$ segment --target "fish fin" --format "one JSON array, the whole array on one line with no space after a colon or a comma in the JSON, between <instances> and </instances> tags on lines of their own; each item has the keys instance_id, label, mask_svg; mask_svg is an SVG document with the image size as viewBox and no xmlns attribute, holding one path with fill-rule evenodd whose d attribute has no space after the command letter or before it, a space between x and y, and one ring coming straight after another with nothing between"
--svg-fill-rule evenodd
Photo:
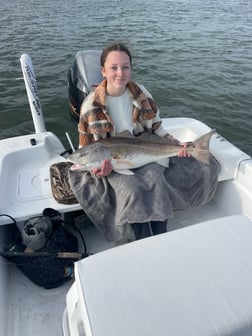
<instances>
[{"instance_id":1,"label":"fish fin","mask_svg":"<svg viewBox=\"0 0 252 336\"><path fill-rule=\"evenodd\" d=\"M192 155L193 157L202 163L205 164L209 165L209 151L207 150L201 150L197 148L193 151Z\"/></svg>"},{"instance_id":2,"label":"fish fin","mask_svg":"<svg viewBox=\"0 0 252 336\"><path fill-rule=\"evenodd\" d=\"M120 174L125 175L135 175L133 172L127 169L113 169L114 171Z\"/></svg>"},{"instance_id":3,"label":"fish fin","mask_svg":"<svg viewBox=\"0 0 252 336\"><path fill-rule=\"evenodd\" d=\"M209 143L212 136L216 131L214 128L213 130L212 130L206 134L200 137L192 143L194 149L192 152L192 156L201 162L205 164L209 164Z\"/></svg>"},{"instance_id":4,"label":"fish fin","mask_svg":"<svg viewBox=\"0 0 252 336\"><path fill-rule=\"evenodd\" d=\"M82 166L78 164L74 164L70 167L70 171L80 171L82 168Z\"/></svg>"},{"instance_id":5,"label":"fish fin","mask_svg":"<svg viewBox=\"0 0 252 336\"><path fill-rule=\"evenodd\" d=\"M133 162L129 160L117 158L113 158L111 161L113 168L120 170L123 169L128 169L135 168L135 166L134 162Z\"/></svg>"},{"instance_id":6,"label":"fish fin","mask_svg":"<svg viewBox=\"0 0 252 336\"><path fill-rule=\"evenodd\" d=\"M159 160L155 161L155 162L165 168L168 168L169 166L169 157L165 158L163 158Z\"/></svg>"},{"instance_id":7,"label":"fish fin","mask_svg":"<svg viewBox=\"0 0 252 336\"><path fill-rule=\"evenodd\" d=\"M134 175L134 173L128 169L133 168L134 168L134 164L132 161L124 159L114 158L111 161L113 169L116 172L123 175Z\"/></svg>"}]
</instances>

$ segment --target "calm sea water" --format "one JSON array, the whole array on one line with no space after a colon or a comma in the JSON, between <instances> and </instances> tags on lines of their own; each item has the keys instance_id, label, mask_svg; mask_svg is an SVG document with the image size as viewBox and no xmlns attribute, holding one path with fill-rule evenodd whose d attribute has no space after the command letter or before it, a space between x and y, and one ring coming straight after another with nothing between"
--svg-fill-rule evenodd
<instances>
[{"instance_id":1,"label":"calm sea water","mask_svg":"<svg viewBox=\"0 0 252 336\"><path fill-rule=\"evenodd\" d=\"M39 94L48 130L52 130L65 142L65 131L69 132L75 144L77 144L77 130L69 116L67 100L67 73L77 51L84 49L100 49L112 41L122 41L130 47L134 58L133 71L133 78L144 85L153 95L161 110L161 116L181 116L199 118L249 154L252 153L252 0L246 0L126 0L98 0L94 1L84 0L34 0L30 1L16 0L0 0L1 11L0 16L1 33L0 38L0 138L19 135L34 131L21 72L19 58L22 53L28 53L32 59L38 84Z\"/></svg>"}]
</instances>

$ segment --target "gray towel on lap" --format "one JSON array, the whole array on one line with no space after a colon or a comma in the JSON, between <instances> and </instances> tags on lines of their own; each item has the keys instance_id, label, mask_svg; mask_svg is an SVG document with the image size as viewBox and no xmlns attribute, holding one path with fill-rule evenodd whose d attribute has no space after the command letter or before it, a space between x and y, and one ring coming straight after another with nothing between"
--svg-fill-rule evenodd
<instances>
[{"instance_id":1,"label":"gray towel on lap","mask_svg":"<svg viewBox=\"0 0 252 336\"><path fill-rule=\"evenodd\" d=\"M101 233L102 232L108 241L118 241L130 234L131 229L129 224L137 222L161 221L172 217L174 210L194 208L204 204L212 199L216 190L219 170L219 163L211 156L209 165L202 164L193 158L182 158L174 157L170 159L170 165L168 169L156 163L151 163L143 167L133 170L134 175L123 175L113 172L110 176L101 178L95 178L88 172L69 171L69 181L76 198L85 212Z\"/></svg>"}]
</instances>

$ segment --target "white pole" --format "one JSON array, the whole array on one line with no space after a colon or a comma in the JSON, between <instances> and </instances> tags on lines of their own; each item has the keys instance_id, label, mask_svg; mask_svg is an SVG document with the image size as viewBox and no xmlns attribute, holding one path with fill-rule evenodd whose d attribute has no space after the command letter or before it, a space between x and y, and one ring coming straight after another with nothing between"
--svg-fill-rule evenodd
<instances>
[{"instance_id":1,"label":"white pole","mask_svg":"<svg viewBox=\"0 0 252 336\"><path fill-rule=\"evenodd\" d=\"M33 68L32 62L30 56L26 54L22 54L20 58L21 66L27 94L31 112L34 126L35 130L36 133L45 132L46 130L43 115L41 106L38 94L37 84Z\"/></svg>"},{"instance_id":2,"label":"white pole","mask_svg":"<svg viewBox=\"0 0 252 336\"><path fill-rule=\"evenodd\" d=\"M75 149L73 145L70 137L67 131L65 134L70 145L73 153L74 151L75 153Z\"/></svg>"}]
</instances>

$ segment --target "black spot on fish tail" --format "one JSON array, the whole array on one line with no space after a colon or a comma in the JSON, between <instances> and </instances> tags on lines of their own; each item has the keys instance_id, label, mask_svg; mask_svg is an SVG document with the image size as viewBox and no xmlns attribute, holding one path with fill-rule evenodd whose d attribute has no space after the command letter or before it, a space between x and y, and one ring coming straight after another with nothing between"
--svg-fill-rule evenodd
<instances>
[{"instance_id":1,"label":"black spot on fish tail","mask_svg":"<svg viewBox=\"0 0 252 336\"><path fill-rule=\"evenodd\" d=\"M209 143L212 136L215 132L216 130L214 129L212 130L206 134L200 137L192 143L193 148L192 155L195 158L201 162L205 164L209 164Z\"/></svg>"}]
</instances>

